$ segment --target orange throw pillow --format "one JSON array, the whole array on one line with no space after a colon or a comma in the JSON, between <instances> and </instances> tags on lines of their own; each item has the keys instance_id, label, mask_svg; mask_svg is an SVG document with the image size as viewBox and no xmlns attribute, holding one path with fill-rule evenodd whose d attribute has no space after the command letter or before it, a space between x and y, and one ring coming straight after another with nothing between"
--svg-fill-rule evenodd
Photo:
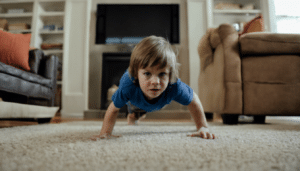
<instances>
[{"instance_id":1,"label":"orange throw pillow","mask_svg":"<svg viewBox=\"0 0 300 171\"><path fill-rule=\"evenodd\" d=\"M253 32L259 32L264 31L264 23L262 15L260 15L256 17L255 18L248 22L244 25L244 29L242 33L240 34L243 34Z\"/></svg>"},{"instance_id":2,"label":"orange throw pillow","mask_svg":"<svg viewBox=\"0 0 300 171\"><path fill-rule=\"evenodd\" d=\"M0 61L4 63L15 67L21 69L28 71L30 70L29 63L29 50L30 44L31 34L14 34L0 30Z\"/></svg>"}]
</instances>

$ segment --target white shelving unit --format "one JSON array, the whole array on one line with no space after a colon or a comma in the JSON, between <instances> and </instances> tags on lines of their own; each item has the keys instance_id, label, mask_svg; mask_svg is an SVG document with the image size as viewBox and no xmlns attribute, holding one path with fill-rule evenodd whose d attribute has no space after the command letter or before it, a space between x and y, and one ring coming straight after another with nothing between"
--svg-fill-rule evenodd
<instances>
[{"instance_id":1,"label":"white shelving unit","mask_svg":"<svg viewBox=\"0 0 300 171\"><path fill-rule=\"evenodd\" d=\"M0 1L0 8L1 6L0 17L1 19L5 19L9 22L7 23L10 24L24 23L28 24L30 28L29 29L21 30L12 30L9 32L14 33L32 33L33 22L34 10L34 0L20 0L10 1L6 0L4 1ZM22 13L9 13L10 8L11 9L24 9L24 12ZM34 41L31 37L31 44L32 46Z\"/></svg>"},{"instance_id":2,"label":"white shelving unit","mask_svg":"<svg viewBox=\"0 0 300 171\"><path fill-rule=\"evenodd\" d=\"M65 12L66 0L36 0L36 7L37 15L35 26L36 26L35 37L35 45L43 50L45 55L55 55L59 57L59 61L62 67L64 59L63 49L55 48L57 49L42 49L41 46L44 43L50 44L51 43L56 44L60 44L65 45L64 38L65 28L64 30L65 22ZM57 93L58 91L61 97L61 93L63 84L62 75L63 70L61 67L58 71L57 84ZM54 30L44 29L48 25L55 26ZM61 105L63 99L60 99L60 104L55 105ZM58 30L59 27L63 27L63 30Z\"/></svg>"},{"instance_id":3,"label":"white shelving unit","mask_svg":"<svg viewBox=\"0 0 300 171\"><path fill-rule=\"evenodd\" d=\"M236 23L240 23L247 22L254 18L255 16L259 14L263 14L263 17L269 17L264 15L263 11L267 9L264 8L265 4L264 1L256 0L238 0L240 1L234 0L207 0L208 16L207 14L208 20L207 18L208 24L208 28L215 28L219 26L220 24L227 23L231 24ZM249 4L253 4L254 5L254 9L253 10L233 9L215 9L215 6L219 3L231 3L245 5ZM267 26L265 26L265 29L270 28Z\"/></svg>"}]
</instances>

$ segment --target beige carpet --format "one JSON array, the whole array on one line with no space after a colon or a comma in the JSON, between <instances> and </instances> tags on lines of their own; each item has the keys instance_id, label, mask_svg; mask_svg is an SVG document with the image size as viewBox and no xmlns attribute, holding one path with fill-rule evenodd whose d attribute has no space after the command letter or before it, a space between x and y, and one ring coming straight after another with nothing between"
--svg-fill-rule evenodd
<instances>
[{"instance_id":1,"label":"beige carpet","mask_svg":"<svg viewBox=\"0 0 300 171\"><path fill-rule=\"evenodd\" d=\"M56 124L39 125L5 128L0 129L0 171L21 170L29 170L44 171L42 170L69 171L84 170L88 171L105 170L109 171L124 170L132 171L136 170L171 171L176 170L180 171L191 170L220 170L229 171L239 170L243 171L264 170L300 170L300 119L296 117L272 118L267 116L267 124L260 125L256 124L241 124L233 126L224 125L221 123L210 123L211 130L218 136L218 140L206 140L198 138L187 137L186 135L196 130L193 123L185 122L144 122L138 126L129 126L124 122L118 121L114 130L115 134L123 134L121 138L106 140L100 140L95 142L88 140L91 135L98 134L101 127L102 122L96 121L81 121Z\"/></svg>"}]
</instances>

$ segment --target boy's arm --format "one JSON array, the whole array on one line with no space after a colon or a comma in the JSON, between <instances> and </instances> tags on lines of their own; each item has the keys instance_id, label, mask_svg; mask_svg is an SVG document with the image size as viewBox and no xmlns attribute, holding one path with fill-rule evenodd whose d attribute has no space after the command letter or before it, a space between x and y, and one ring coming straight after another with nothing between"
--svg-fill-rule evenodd
<instances>
[{"instance_id":1,"label":"boy's arm","mask_svg":"<svg viewBox=\"0 0 300 171\"><path fill-rule=\"evenodd\" d=\"M111 134L113 130L117 117L118 113L120 109L116 107L115 106L113 102L112 101L108 108L105 114L104 120L103 123L102 128L99 135L91 137L92 140L97 140L97 138L107 138L114 137L118 137L120 136L115 136Z\"/></svg>"},{"instance_id":2,"label":"boy's arm","mask_svg":"<svg viewBox=\"0 0 300 171\"><path fill-rule=\"evenodd\" d=\"M193 137L196 136L201 137L205 139L214 139L216 138L214 134L209 133L208 126L203 108L199 98L197 94L194 91L193 95L193 99L192 101L188 106L188 108L195 123L197 128L197 133L191 135L189 135Z\"/></svg>"}]
</instances>

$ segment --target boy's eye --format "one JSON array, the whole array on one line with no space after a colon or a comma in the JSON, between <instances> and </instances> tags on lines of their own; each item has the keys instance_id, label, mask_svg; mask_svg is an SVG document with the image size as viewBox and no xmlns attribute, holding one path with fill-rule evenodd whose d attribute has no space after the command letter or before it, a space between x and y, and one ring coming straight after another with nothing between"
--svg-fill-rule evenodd
<instances>
[{"instance_id":1,"label":"boy's eye","mask_svg":"<svg viewBox=\"0 0 300 171\"><path fill-rule=\"evenodd\" d=\"M167 73L163 72L158 75L161 77L163 77L167 75L165 74Z\"/></svg>"},{"instance_id":2,"label":"boy's eye","mask_svg":"<svg viewBox=\"0 0 300 171\"><path fill-rule=\"evenodd\" d=\"M144 74L145 76L149 76L152 75L148 72L145 72Z\"/></svg>"}]
</instances>

